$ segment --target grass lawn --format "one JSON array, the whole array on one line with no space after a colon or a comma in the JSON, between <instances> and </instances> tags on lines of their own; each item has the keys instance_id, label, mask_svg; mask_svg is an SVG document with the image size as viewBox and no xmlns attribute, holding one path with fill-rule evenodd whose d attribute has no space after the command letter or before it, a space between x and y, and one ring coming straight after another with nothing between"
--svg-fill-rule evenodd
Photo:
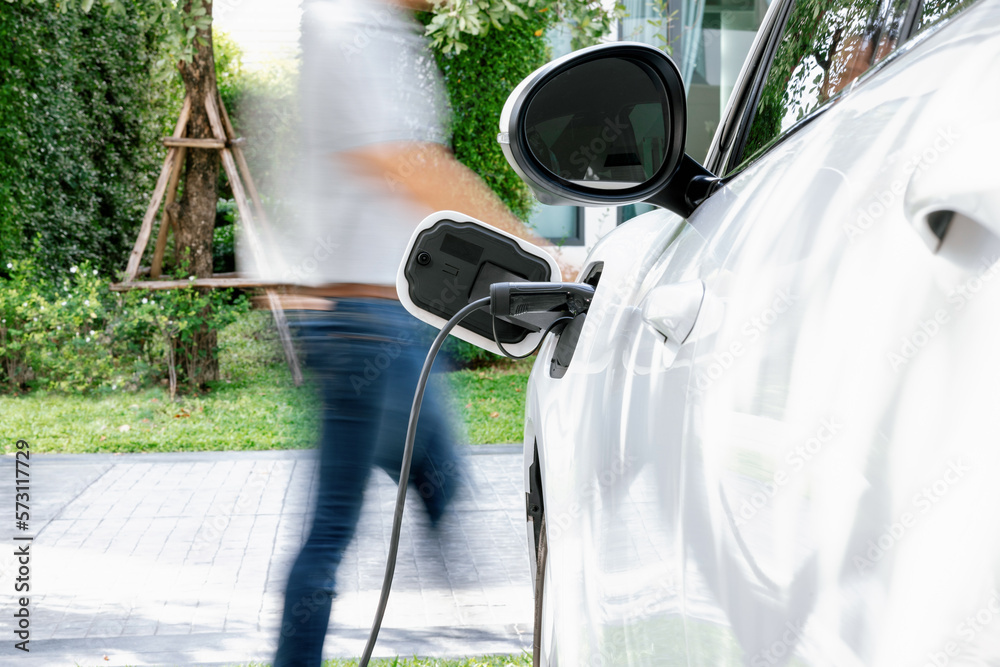
<instances>
[{"instance_id":1,"label":"grass lawn","mask_svg":"<svg viewBox=\"0 0 1000 667\"><path fill-rule=\"evenodd\" d=\"M32 452L60 452L64 453L290 449L311 447L316 438L318 404L309 386L294 387L274 339L270 336L269 314L257 312L220 332L220 368L225 379L201 394L182 393L171 403L166 387L153 387L138 391L102 391L84 395L33 391L21 396L0 396L0 432L4 433L3 450L10 453L18 437L31 441ZM495 367L447 373L434 381L448 381L454 393L451 405L455 415L465 423L466 441L475 444L521 442L523 425L524 395L530 363L501 363Z\"/></svg>"},{"instance_id":2,"label":"grass lawn","mask_svg":"<svg viewBox=\"0 0 1000 667\"><path fill-rule=\"evenodd\" d=\"M523 438L525 391L532 360L518 362L500 361L496 366L470 370L455 371L445 375L452 389L452 409L464 422L469 442L477 444L490 443L521 443Z\"/></svg>"}]
</instances>

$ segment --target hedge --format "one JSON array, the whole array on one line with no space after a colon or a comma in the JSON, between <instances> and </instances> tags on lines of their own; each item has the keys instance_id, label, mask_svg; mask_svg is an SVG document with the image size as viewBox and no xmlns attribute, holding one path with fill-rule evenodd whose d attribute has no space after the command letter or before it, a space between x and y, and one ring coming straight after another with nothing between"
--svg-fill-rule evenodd
<instances>
[{"instance_id":1,"label":"hedge","mask_svg":"<svg viewBox=\"0 0 1000 667\"><path fill-rule=\"evenodd\" d=\"M515 20L501 29L491 29L483 36L467 36L463 41L469 47L458 54L436 53L437 62L444 75L452 110L452 146L457 158L480 175L520 219L526 219L535 203L530 191L509 166L496 139L499 129L499 119L506 100L518 83L549 60L549 48L544 35L550 24L551 12L531 12L527 20ZM422 16L425 23L432 17L426 14Z\"/></svg>"},{"instance_id":2,"label":"hedge","mask_svg":"<svg viewBox=\"0 0 1000 667\"><path fill-rule=\"evenodd\" d=\"M163 157L158 138L171 128L183 94L166 62L159 61L159 28L147 26L140 1L130 2L124 16L102 11L59 13L46 4L0 3L0 276L10 261L33 256L42 272L52 275L86 259L104 272L121 271L133 243Z\"/></svg>"}]
</instances>

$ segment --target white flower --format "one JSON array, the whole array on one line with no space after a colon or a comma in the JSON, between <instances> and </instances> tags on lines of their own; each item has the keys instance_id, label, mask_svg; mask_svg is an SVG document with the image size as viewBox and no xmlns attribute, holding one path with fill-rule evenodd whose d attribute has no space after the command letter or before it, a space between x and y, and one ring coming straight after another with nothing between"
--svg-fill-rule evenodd
<instances>
[{"instance_id":1,"label":"white flower","mask_svg":"<svg viewBox=\"0 0 1000 667\"><path fill-rule=\"evenodd\" d=\"M72 273L76 273L78 269L76 266L74 266L70 268L70 272Z\"/></svg>"},{"instance_id":2,"label":"white flower","mask_svg":"<svg viewBox=\"0 0 1000 667\"><path fill-rule=\"evenodd\" d=\"M8 262L6 266L7 266L8 269L13 268L13 264Z\"/></svg>"},{"instance_id":3,"label":"white flower","mask_svg":"<svg viewBox=\"0 0 1000 667\"><path fill-rule=\"evenodd\" d=\"M67 301L63 301L61 304L62 306L66 306L67 305Z\"/></svg>"},{"instance_id":4,"label":"white flower","mask_svg":"<svg viewBox=\"0 0 1000 667\"><path fill-rule=\"evenodd\" d=\"M97 275L98 274L98 270L94 269L93 271L93 275Z\"/></svg>"},{"instance_id":5,"label":"white flower","mask_svg":"<svg viewBox=\"0 0 1000 667\"><path fill-rule=\"evenodd\" d=\"M146 304L148 302L147 298L143 298L142 301L143 304Z\"/></svg>"},{"instance_id":6,"label":"white flower","mask_svg":"<svg viewBox=\"0 0 1000 667\"><path fill-rule=\"evenodd\" d=\"M193 282L195 279L195 277L194 276L190 276L189 279L189 281Z\"/></svg>"},{"instance_id":7,"label":"white flower","mask_svg":"<svg viewBox=\"0 0 1000 667\"><path fill-rule=\"evenodd\" d=\"M85 300L84 303L85 306L89 306L89 300Z\"/></svg>"},{"instance_id":8,"label":"white flower","mask_svg":"<svg viewBox=\"0 0 1000 667\"><path fill-rule=\"evenodd\" d=\"M90 342L90 338L88 336L85 340L85 342L89 343Z\"/></svg>"},{"instance_id":9,"label":"white flower","mask_svg":"<svg viewBox=\"0 0 1000 667\"><path fill-rule=\"evenodd\" d=\"M27 303L26 302L22 304L22 307L27 307Z\"/></svg>"}]
</instances>

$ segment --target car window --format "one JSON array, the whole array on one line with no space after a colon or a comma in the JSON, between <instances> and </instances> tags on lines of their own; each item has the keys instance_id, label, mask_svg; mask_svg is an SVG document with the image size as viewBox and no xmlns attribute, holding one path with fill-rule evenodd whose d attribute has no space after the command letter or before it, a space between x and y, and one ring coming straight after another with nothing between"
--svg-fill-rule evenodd
<instances>
[{"instance_id":1,"label":"car window","mask_svg":"<svg viewBox=\"0 0 1000 667\"><path fill-rule=\"evenodd\" d=\"M915 32L919 33L952 16L964 8L973 4L976 0L927 0L920 3L917 14L917 20Z\"/></svg>"},{"instance_id":2,"label":"car window","mask_svg":"<svg viewBox=\"0 0 1000 667\"><path fill-rule=\"evenodd\" d=\"M742 163L771 143L794 124L824 105L844 90L858 77L894 50L898 45L909 2L903 0L798 0L794 4L760 94L742 153Z\"/></svg>"}]
</instances>

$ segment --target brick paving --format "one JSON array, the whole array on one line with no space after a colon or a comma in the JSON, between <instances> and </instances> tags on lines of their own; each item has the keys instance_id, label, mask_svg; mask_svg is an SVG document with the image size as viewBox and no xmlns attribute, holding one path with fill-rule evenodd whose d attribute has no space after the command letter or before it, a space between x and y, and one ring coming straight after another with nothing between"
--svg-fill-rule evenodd
<instances>
[{"instance_id":1,"label":"brick paving","mask_svg":"<svg viewBox=\"0 0 1000 667\"><path fill-rule=\"evenodd\" d=\"M285 577L305 534L316 475L314 453L280 451L113 455L35 455L31 460L31 527L31 542L30 654L14 649L15 576L13 517L0 563L0 630L2 663L25 665L219 665L271 660L277 636ZM470 483L436 531L431 529L415 495L408 500L394 584L376 655L459 656L530 651L532 598L527 552L520 446L466 447ZM378 598L391 528L396 486L381 470L372 472L356 537L338 571L338 593L326 645L326 656L356 657L361 654ZM2 459L0 490L14 504L14 461L10 455Z\"/></svg>"}]
</instances>

